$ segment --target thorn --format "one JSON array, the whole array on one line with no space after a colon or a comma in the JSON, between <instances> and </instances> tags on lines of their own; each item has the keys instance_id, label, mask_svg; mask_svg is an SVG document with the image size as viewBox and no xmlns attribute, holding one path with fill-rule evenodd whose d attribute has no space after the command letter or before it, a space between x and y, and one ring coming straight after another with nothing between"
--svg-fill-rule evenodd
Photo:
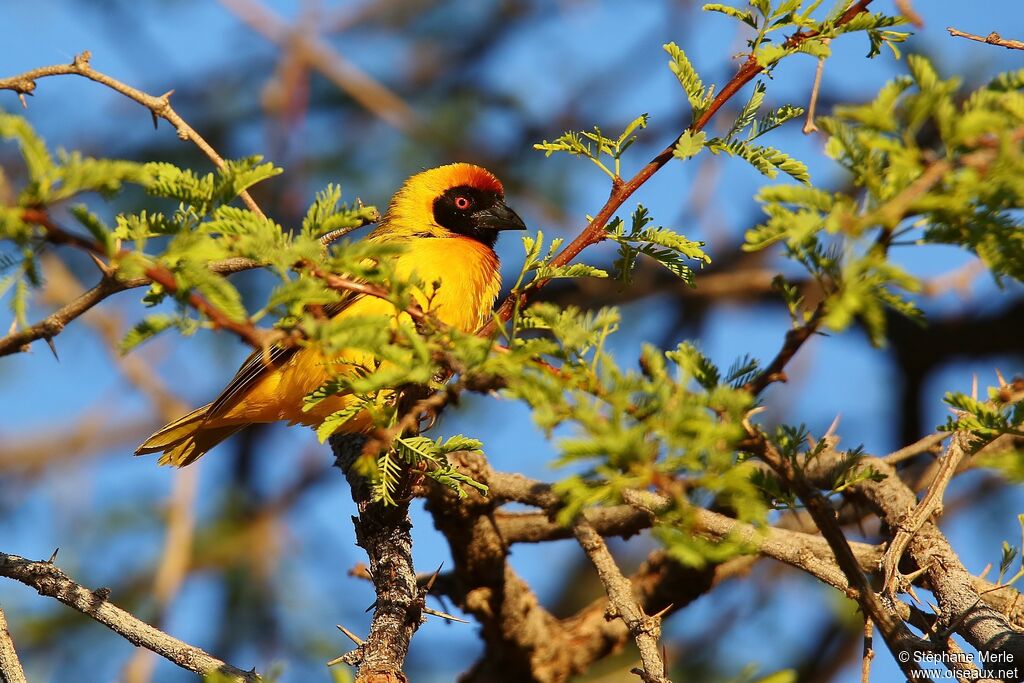
<instances>
[{"instance_id":1,"label":"thorn","mask_svg":"<svg viewBox=\"0 0 1024 683\"><path fill-rule=\"evenodd\" d=\"M914 581L928 571L931 565L918 569L902 577L907 583L909 585L913 584Z\"/></svg>"},{"instance_id":2,"label":"thorn","mask_svg":"<svg viewBox=\"0 0 1024 683\"><path fill-rule=\"evenodd\" d=\"M357 636L351 631L340 624L336 625L338 629L354 643L358 646L364 645L364 641Z\"/></svg>"},{"instance_id":3,"label":"thorn","mask_svg":"<svg viewBox=\"0 0 1024 683\"><path fill-rule=\"evenodd\" d=\"M972 377L972 388L971 393L972 399L977 400L978 394L978 381L977 374L973 372Z\"/></svg>"},{"instance_id":4,"label":"thorn","mask_svg":"<svg viewBox=\"0 0 1024 683\"><path fill-rule=\"evenodd\" d=\"M1002 389L1008 386L1008 385L1004 377L998 368L995 368L995 373L997 377L999 388Z\"/></svg>"},{"instance_id":5,"label":"thorn","mask_svg":"<svg viewBox=\"0 0 1024 683\"><path fill-rule=\"evenodd\" d=\"M152 110L150 110L151 115L153 123L154 129L158 129L158 124L159 118L156 112Z\"/></svg>"},{"instance_id":6,"label":"thorn","mask_svg":"<svg viewBox=\"0 0 1024 683\"><path fill-rule=\"evenodd\" d=\"M54 341L52 337L45 337L45 340L51 351L55 359L59 362L59 357L55 345Z\"/></svg>"},{"instance_id":7,"label":"thorn","mask_svg":"<svg viewBox=\"0 0 1024 683\"><path fill-rule=\"evenodd\" d=\"M364 613L368 613L376 608L378 603L377 601L374 601L371 605L364 610Z\"/></svg>"},{"instance_id":8,"label":"thorn","mask_svg":"<svg viewBox=\"0 0 1024 683\"><path fill-rule=\"evenodd\" d=\"M837 414L835 418L827 430L823 438L827 440L835 435L841 420L841 414Z\"/></svg>"},{"instance_id":9,"label":"thorn","mask_svg":"<svg viewBox=\"0 0 1024 683\"><path fill-rule=\"evenodd\" d=\"M651 618L656 619L660 621L663 616L670 610L674 607L674 603L671 603L651 616Z\"/></svg>"},{"instance_id":10,"label":"thorn","mask_svg":"<svg viewBox=\"0 0 1024 683\"><path fill-rule=\"evenodd\" d=\"M159 99L166 101L164 102L169 102L171 96L175 93L175 89L171 89L159 96Z\"/></svg>"},{"instance_id":11,"label":"thorn","mask_svg":"<svg viewBox=\"0 0 1024 683\"><path fill-rule=\"evenodd\" d=\"M57 557L59 551L59 547L57 547L53 552L50 557L47 561L48 564L53 564L55 561Z\"/></svg>"},{"instance_id":12,"label":"thorn","mask_svg":"<svg viewBox=\"0 0 1024 683\"><path fill-rule=\"evenodd\" d=\"M468 624L469 622L465 620L443 612L425 606L421 608L424 613L460 623Z\"/></svg>"},{"instance_id":13,"label":"thorn","mask_svg":"<svg viewBox=\"0 0 1024 683\"><path fill-rule=\"evenodd\" d=\"M89 252L88 254L96 266L105 277L109 277L113 274L115 269L108 264L102 261L96 254Z\"/></svg>"},{"instance_id":14,"label":"thorn","mask_svg":"<svg viewBox=\"0 0 1024 683\"><path fill-rule=\"evenodd\" d=\"M979 575L979 579L984 579L992 568L992 563L988 563Z\"/></svg>"},{"instance_id":15,"label":"thorn","mask_svg":"<svg viewBox=\"0 0 1024 683\"><path fill-rule=\"evenodd\" d=\"M23 108L27 110L28 106L27 104L27 100L24 93L18 93L18 97L23 107Z\"/></svg>"},{"instance_id":16,"label":"thorn","mask_svg":"<svg viewBox=\"0 0 1024 683\"><path fill-rule=\"evenodd\" d=\"M345 662L346 655L342 655L327 662L326 666L331 667L341 663Z\"/></svg>"},{"instance_id":17,"label":"thorn","mask_svg":"<svg viewBox=\"0 0 1024 683\"><path fill-rule=\"evenodd\" d=\"M423 591L425 593L429 593L436 581L438 577L443 566L443 562L442 562L428 580L424 586Z\"/></svg>"},{"instance_id":18,"label":"thorn","mask_svg":"<svg viewBox=\"0 0 1024 683\"><path fill-rule=\"evenodd\" d=\"M916 604L920 605L924 604L917 595L914 589L913 585L907 585L907 593L909 594Z\"/></svg>"},{"instance_id":19,"label":"thorn","mask_svg":"<svg viewBox=\"0 0 1024 683\"><path fill-rule=\"evenodd\" d=\"M11 335L17 332L17 320L15 319L13 320L12 320L11 324L8 329L8 335Z\"/></svg>"}]
</instances>

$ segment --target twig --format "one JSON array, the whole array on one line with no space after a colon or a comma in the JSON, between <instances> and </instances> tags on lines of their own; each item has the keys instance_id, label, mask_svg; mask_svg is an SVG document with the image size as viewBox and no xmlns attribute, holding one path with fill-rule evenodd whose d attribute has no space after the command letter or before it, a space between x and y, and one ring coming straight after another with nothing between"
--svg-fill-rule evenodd
<instances>
[{"instance_id":1,"label":"twig","mask_svg":"<svg viewBox=\"0 0 1024 683\"><path fill-rule=\"evenodd\" d=\"M225 329L234 333L256 349L262 349L268 344L268 334L258 329L247 318L244 323L233 319L218 307L213 305L197 292L192 291L187 296L187 302L195 309L209 318L215 328ZM159 264L154 264L144 271L146 276L153 282L159 284L167 291L173 294L180 291L173 273L165 267Z\"/></svg>"},{"instance_id":2,"label":"twig","mask_svg":"<svg viewBox=\"0 0 1024 683\"><path fill-rule=\"evenodd\" d=\"M0 610L0 683L28 683L7 626L6 617L1 607Z\"/></svg>"},{"instance_id":3,"label":"twig","mask_svg":"<svg viewBox=\"0 0 1024 683\"><path fill-rule=\"evenodd\" d=\"M613 184L609 198L585 228L555 256L551 263L553 267L563 266L570 262L584 249L605 240L604 227L624 202L674 157L674 150L678 137L628 180L617 179ZM704 113L688 128L687 132L697 132L705 128L713 116L744 86L765 70L751 54L740 68L721 90ZM496 312L495 320L509 321L522 294L513 293L506 298ZM867 9L872 0L859 0L842 14L835 25L843 25ZM812 32L798 32L785 41L785 47L794 47L806 40L817 36ZM530 291L534 292L546 284L546 279L533 284ZM481 332L488 333L493 330L495 323L493 319Z\"/></svg>"},{"instance_id":4,"label":"twig","mask_svg":"<svg viewBox=\"0 0 1024 683\"><path fill-rule=\"evenodd\" d=\"M808 105L805 123L801 131L805 134L809 134L819 130L814 121L826 57L822 56L818 60ZM829 38L821 41L826 44L830 42Z\"/></svg>"},{"instance_id":5,"label":"twig","mask_svg":"<svg viewBox=\"0 0 1024 683\"><path fill-rule=\"evenodd\" d=\"M937 472L924 497L905 520L901 520L883 558L882 565L884 579L883 584L883 591L893 599L901 587L897 579L899 563L909 542L927 521L941 514L942 500L946 488L963 460L971 450L965 434L958 432L950 443L945 455L941 458Z\"/></svg>"},{"instance_id":6,"label":"twig","mask_svg":"<svg viewBox=\"0 0 1024 683\"><path fill-rule=\"evenodd\" d=\"M112 273L105 272L99 283L76 299L70 302L40 321L22 330L10 333L0 339L0 356L28 350L28 345L32 342L41 339L51 340L61 332L67 324L112 295L127 290L150 285L152 281L148 278L117 279ZM227 275L262 267L262 263L253 259L234 257L210 263L208 267L212 272L223 275ZM95 244L82 245L92 254L95 250ZM366 222L372 222L374 217L369 217Z\"/></svg>"},{"instance_id":7,"label":"twig","mask_svg":"<svg viewBox=\"0 0 1024 683\"><path fill-rule=\"evenodd\" d=\"M848 597L857 601L865 613L877 626L894 657L901 652L926 651L934 649L928 642L916 637L897 616L884 605L872 588L855 557L828 501L818 489L811 485L802 469L792 460L783 456L761 432L747 423L747 428L753 442L751 450L763 459L775 472L784 485L802 501L835 555L836 562L848 579L850 586ZM920 665L911 658L906 661L898 657L899 666L909 678L917 679L921 671Z\"/></svg>"},{"instance_id":8,"label":"twig","mask_svg":"<svg viewBox=\"0 0 1024 683\"><path fill-rule=\"evenodd\" d=\"M870 683L870 678L871 664L875 654L873 647L873 623L869 618L865 620L862 656L861 683Z\"/></svg>"},{"instance_id":9,"label":"twig","mask_svg":"<svg viewBox=\"0 0 1024 683\"><path fill-rule=\"evenodd\" d=\"M582 518L575 523L573 530L579 544L593 564L605 588L609 601L608 617L617 617L623 620L637 644L643 665L643 671L634 670L645 683L671 683L665 674L665 665L661 655L658 643L660 635L660 619L645 614L633 596L631 583L623 576L603 539L586 520Z\"/></svg>"},{"instance_id":10,"label":"twig","mask_svg":"<svg viewBox=\"0 0 1024 683\"><path fill-rule=\"evenodd\" d=\"M256 0L220 0L222 4L253 29L277 45L287 45L308 65L315 68L367 110L403 132L411 132L419 125L414 111L400 97L365 73L341 55L319 36L300 35L282 19Z\"/></svg>"},{"instance_id":11,"label":"twig","mask_svg":"<svg viewBox=\"0 0 1024 683\"><path fill-rule=\"evenodd\" d=\"M914 9L910 0L895 0L896 7L905 18L913 25L917 28L920 29L924 27L924 23L922 18Z\"/></svg>"},{"instance_id":12,"label":"twig","mask_svg":"<svg viewBox=\"0 0 1024 683\"><path fill-rule=\"evenodd\" d=\"M999 33L993 31L985 37L961 31L953 27L946 27L951 36L965 38L971 40L988 44L1001 46L1008 49L1024 50L1024 41L1021 41L1002 38Z\"/></svg>"},{"instance_id":13,"label":"twig","mask_svg":"<svg viewBox=\"0 0 1024 683\"><path fill-rule=\"evenodd\" d=\"M785 372L785 368L807 340L815 334L824 316L824 304L820 302L807 321L798 327L788 330L783 345L775 357L765 369L745 384L742 388L757 396L768 386L775 382L785 382L787 378Z\"/></svg>"},{"instance_id":14,"label":"twig","mask_svg":"<svg viewBox=\"0 0 1024 683\"><path fill-rule=\"evenodd\" d=\"M936 432L925 437L914 443L893 452L883 457L882 460L891 466L922 453L932 449L950 436L950 432Z\"/></svg>"},{"instance_id":15,"label":"twig","mask_svg":"<svg viewBox=\"0 0 1024 683\"><path fill-rule=\"evenodd\" d=\"M173 90L156 97L136 89L92 68L90 63L91 55L90 51L85 51L75 57L71 64L56 65L38 68L13 77L0 79L0 89L12 90L21 96L34 94L37 79L59 75L78 75L106 86L143 105L151 111L155 124L158 117L167 120L175 129L180 139L190 141L202 150L218 169L223 170L226 165L224 160L209 143L186 122L170 105L170 100ZM262 210L244 189L239 195L248 208L259 216L264 217Z\"/></svg>"},{"instance_id":16,"label":"twig","mask_svg":"<svg viewBox=\"0 0 1024 683\"><path fill-rule=\"evenodd\" d=\"M109 590L104 589L90 590L74 582L55 565L48 562L34 561L0 552L0 575L16 580L36 590L42 595L54 598L104 625L136 646L147 648L182 668L201 675L220 674L224 679L237 683L257 683L262 679L253 671L244 671L225 663L202 650L166 634L114 605L108 599Z\"/></svg>"},{"instance_id":17,"label":"twig","mask_svg":"<svg viewBox=\"0 0 1024 683\"><path fill-rule=\"evenodd\" d=\"M87 311L111 295L127 288L114 278L104 276L98 284L73 301L67 304L37 323L21 330L9 334L0 339L0 356L28 350L30 343L40 339L51 340L61 332L67 324Z\"/></svg>"},{"instance_id":18,"label":"twig","mask_svg":"<svg viewBox=\"0 0 1024 683\"><path fill-rule=\"evenodd\" d=\"M383 299L390 300L390 294L384 287L371 283L363 282L325 271L317 264L308 260L303 260L297 265L309 271L311 275L323 281L326 286L337 291L356 293ZM424 322L430 316L417 304L413 303L405 310L415 321Z\"/></svg>"}]
</instances>

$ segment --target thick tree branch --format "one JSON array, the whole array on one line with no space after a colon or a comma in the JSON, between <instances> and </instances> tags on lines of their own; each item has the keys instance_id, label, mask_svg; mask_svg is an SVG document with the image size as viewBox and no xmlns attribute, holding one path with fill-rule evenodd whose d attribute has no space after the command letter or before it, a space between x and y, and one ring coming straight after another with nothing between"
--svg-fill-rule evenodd
<instances>
[{"instance_id":1,"label":"thick tree branch","mask_svg":"<svg viewBox=\"0 0 1024 683\"><path fill-rule=\"evenodd\" d=\"M34 561L0 552L0 575L16 580L34 589L42 595L54 598L104 625L133 644L150 650L179 666L200 675L219 674L226 680L236 683L257 683L262 679L253 671L244 671L225 663L202 650L177 639L142 621L108 601L109 590L104 589L90 590L74 582L51 562Z\"/></svg>"},{"instance_id":2,"label":"thick tree branch","mask_svg":"<svg viewBox=\"0 0 1024 683\"><path fill-rule=\"evenodd\" d=\"M1012 627L1009 620L1020 614L1014 589L999 588L970 575L958 556L933 519L928 519L911 539L907 548L909 556L923 573L921 577L938 601L940 625L947 631L960 633L976 649L999 656L1009 656L1014 663L1024 661L1024 636ZM874 469L882 477L860 482L853 487L850 495L864 498L890 529L898 529L918 505L917 496L899 477L895 469L880 459L870 459L860 466ZM829 472L841 461L842 455L829 448L807 465L804 475L817 485L828 485ZM999 610L993 608L989 603L1001 606Z\"/></svg>"},{"instance_id":3,"label":"thick tree branch","mask_svg":"<svg viewBox=\"0 0 1024 683\"><path fill-rule=\"evenodd\" d=\"M407 471L403 476L403 483L395 493L396 506L374 501L370 481L354 467L368 441L364 436L340 435L330 439L337 463L349 482L358 511L358 518L353 518L357 544L364 548L369 559L369 572L377 595L368 638L354 650L343 656L340 661L358 668L357 683L393 683L406 681L403 665L413 635L423 620L423 601L418 589L412 557L411 522L409 518L410 483Z\"/></svg>"},{"instance_id":4,"label":"thick tree branch","mask_svg":"<svg viewBox=\"0 0 1024 683\"><path fill-rule=\"evenodd\" d=\"M13 641L9 632L4 612L0 607L0 683L27 683L23 668L16 652Z\"/></svg>"}]
</instances>

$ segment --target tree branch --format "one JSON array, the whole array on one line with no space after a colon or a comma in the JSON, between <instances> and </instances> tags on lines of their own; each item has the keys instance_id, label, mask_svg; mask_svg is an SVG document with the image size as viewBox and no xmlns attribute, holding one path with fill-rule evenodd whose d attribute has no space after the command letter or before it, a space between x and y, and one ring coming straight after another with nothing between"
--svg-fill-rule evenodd
<instances>
[{"instance_id":1,"label":"tree branch","mask_svg":"<svg viewBox=\"0 0 1024 683\"><path fill-rule=\"evenodd\" d=\"M302 34L265 6L255 0L220 0L221 4L235 14L240 20L275 44L291 48L305 64L316 69L363 107L403 133L414 133L419 127L420 122L416 114L402 98L364 72L338 52L320 36Z\"/></svg>"},{"instance_id":2,"label":"tree branch","mask_svg":"<svg viewBox=\"0 0 1024 683\"><path fill-rule=\"evenodd\" d=\"M869 583L854 555L844 534L835 517L835 512L820 491L811 485L804 473L794 461L782 455L763 434L748 425L748 430L754 442L751 450L763 459L790 490L802 501L833 552L836 562L842 570L850 584L847 595L859 603L865 614L878 629L901 669L910 679L920 675L920 665L912 658L907 661L897 655L901 653L932 650L934 646L912 634L900 618L884 605Z\"/></svg>"},{"instance_id":3,"label":"tree branch","mask_svg":"<svg viewBox=\"0 0 1024 683\"><path fill-rule=\"evenodd\" d=\"M36 88L37 79L59 75L78 75L106 86L146 107L151 111L155 125L158 118L166 119L175 129L180 139L193 142L214 164L218 169L225 169L225 161L202 136L193 129L170 105L170 100L173 90L156 97L143 92L92 68L90 63L91 52L85 51L75 57L71 64L56 65L38 68L13 77L0 79L0 89L12 90L20 95L24 104L24 95L32 95ZM262 211L247 191L242 190L239 194L246 206L260 217L265 217Z\"/></svg>"},{"instance_id":4,"label":"tree branch","mask_svg":"<svg viewBox=\"0 0 1024 683\"><path fill-rule=\"evenodd\" d=\"M364 548L369 559L369 571L376 593L376 600L368 638L353 650L340 658L341 662L358 667L357 683L391 683L408 681L402 670L412 636L422 622L423 601L418 589L412 557L411 522L409 516L410 480L406 470L400 488L394 494L397 505L374 502L370 481L357 469L356 464L367 443L367 438L356 435L338 435L330 441L337 465L347 477L359 515L353 519L357 544Z\"/></svg>"},{"instance_id":5,"label":"tree branch","mask_svg":"<svg viewBox=\"0 0 1024 683\"><path fill-rule=\"evenodd\" d=\"M899 563L907 546L912 538L933 515L937 516L941 515L942 502L946 488L964 459L970 451L968 437L962 433L955 433L945 453L939 462L938 471L921 501L906 518L900 522L882 560L882 566L884 575L883 592L894 598L899 587L897 579Z\"/></svg>"},{"instance_id":6,"label":"tree branch","mask_svg":"<svg viewBox=\"0 0 1024 683\"><path fill-rule=\"evenodd\" d=\"M637 644L644 670L632 669L646 683L671 683L666 675L664 662L659 651L660 617L647 615L633 596L632 585L622 574L603 539L585 519L579 519L572 528L577 540L597 571L609 600L609 607L606 613L607 618L619 617L626 625Z\"/></svg>"},{"instance_id":7,"label":"tree branch","mask_svg":"<svg viewBox=\"0 0 1024 683\"><path fill-rule=\"evenodd\" d=\"M1024 636L1010 625L1007 615L1019 616L1015 590L1011 588L1000 597L1001 589L970 575L953 548L932 519L928 519L911 539L907 548L909 555L923 573L921 577L937 599L940 623L949 631L959 632L975 649L1012 658L1004 661L1024 662ZM870 467L882 477L862 481L852 487L850 494L861 497L878 513L883 523L895 530L918 504L916 495L899 477L895 469L881 459L871 458L860 467ZM842 455L831 449L827 449L806 466L805 475L817 484L827 485L828 473L842 460ZM990 601L993 605L1002 603L1001 612L988 605Z\"/></svg>"},{"instance_id":8,"label":"tree branch","mask_svg":"<svg viewBox=\"0 0 1024 683\"><path fill-rule=\"evenodd\" d=\"M999 33L993 31L985 37L961 31L953 27L946 27L951 36L964 38L975 41L993 45L1001 46L1008 49L1024 50L1024 41L1021 41L1002 38Z\"/></svg>"},{"instance_id":9,"label":"tree branch","mask_svg":"<svg viewBox=\"0 0 1024 683\"><path fill-rule=\"evenodd\" d=\"M604 227L624 202L674 157L674 149L682 133L631 178L624 181L617 177L613 183L609 198L585 228L555 256L551 263L553 267L566 265L586 248L605 240ZM686 132L698 132L705 128L712 118L735 94L765 69L751 54L740 68L721 90L704 113L688 127ZM517 301L521 294L513 293L506 298L496 312L496 320L508 321L513 314ZM836 22L837 27L845 24L867 9L872 0L857 0ZM785 41L785 47L794 47L818 34L797 32ZM535 292L546 284L547 280L535 282L531 290ZM491 331L494 325L493 321L483 328L485 332Z\"/></svg>"},{"instance_id":10,"label":"tree branch","mask_svg":"<svg viewBox=\"0 0 1024 683\"><path fill-rule=\"evenodd\" d=\"M0 683L28 683L7 626L6 617L1 607L0 610Z\"/></svg>"},{"instance_id":11,"label":"tree branch","mask_svg":"<svg viewBox=\"0 0 1024 683\"><path fill-rule=\"evenodd\" d=\"M42 595L54 598L104 625L133 644L150 650L180 667L201 675L218 674L233 683L257 683L262 679L253 671L244 671L225 663L199 648L190 645L155 628L109 602L107 589L89 590L73 581L51 562L34 561L0 552L0 575L16 580L34 589Z\"/></svg>"},{"instance_id":12,"label":"tree branch","mask_svg":"<svg viewBox=\"0 0 1024 683\"><path fill-rule=\"evenodd\" d=\"M248 318L243 323L233 319L218 307L213 305L197 292L193 291L188 294L187 298L188 304L211 320L215 328L221 328L232 332L256 349L262 349L268 346L270 333L257 329ZM159 284L170 293L178 293L179 289L174 274L167 268L159 264L154 264L145 270L146 276L153 282Z\"/></svg>"}]
</instances>

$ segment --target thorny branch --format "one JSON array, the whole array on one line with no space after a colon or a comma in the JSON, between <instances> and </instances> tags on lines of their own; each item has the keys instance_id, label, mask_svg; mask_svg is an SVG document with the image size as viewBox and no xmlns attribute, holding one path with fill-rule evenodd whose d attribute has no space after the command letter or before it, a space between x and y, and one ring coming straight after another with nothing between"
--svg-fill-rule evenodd
<instances>
[{"instance_id":1,"label":"thorny branch","mask_svg":"<svg viewBox=\"0 0 1024 683\"><path fill-rule=\"evenodd\" d=\"M369 635L356 649L342 656L339 661L358 668L357 683L394 683L406 681L403 665L413 635L423 620L423 601L418 589L412 557L411 522L409 518L410 484L409 473L405 471L401 487L394 495L397 504L392 506L374 500L370 480L355 466L366 445L365 436L339 435L330 439L337 465L348 479L358 511L358 517L353 518L357 542L366 552L376 595Z\"/></svg>"},{"instance_id":2,"label":"thorny branch","mask_svg":"<svg viewBox=\"0 0 1024 683\"><path fill-rule=\"evenodd\" d=\"M0 683L27 683L26 677L7 626L6 618L1 607L0 610Z\"/></svg>"},{"instance_id":3,"label":"thorny branch","mask_svg":"<svg viewBox=\"0 0 1024 683\"><path fill-rule=\"evenodd\" d=\"M37 68L13 77L0 79L0 90L5 89L18 93L23 105L27 106L24 95L33 95L37 85L36 81L41 78L59 75L78 75L106 86L146 107L151 111L155 125L158 118L166 119L175 129L180 139L193 142L214 164L218 169L225 169L225 161L209 143L184 120L171 106L170 101L173 90L169 91L158 97L143 92L92 68L91 63L91 52L85 51L75 57L71 63ZM246 191L241 191L240 196L248 208L259 216L265 216L259 206Z\"/></svg>"},{"instance_id":4,"label":"thorny branch","mask_svg":"<svg viewBox=\"0 0 1024 683\"><path fill-rule=\"evenodd\" d=\"M0 339L0 356L28 350L30 343L42 339L51 341L71 322L110 296L127 290L150 285L154 280L150 277L120 279L108 266L103 265L99 283L38 322L21 330L12 332ZM23 219L42 225L54 243L70 243L90 254L97 255L103 253L98 245L56 226L45 211L32 210L24 212ZM209 263L208 268L213 272L223 276L262 267L263 263L247 258L235 257ZM386 298L387 294L383 289L331 275L328 285L338 289L353 291ZM259 330L239 327L240 336L252 345L260 335ZM321 240L325 249L332 240L355 228L346 228L325 235ZM156 266L163 285L171 279L162 267ZM217 319L234 325L226 315L218 311ZM368 222L374 221L377 217L371 217Z\"/></svg>"},{"instance_id":5,"label":"thorny branch","mask_svg":"<svg viewBox=\"0 0 1024 683\"><path fill-rule=\"evenodd\" d=\"M586 248L603 241L605 237L604 228L623 203L674 157L674 150L680 135L674 141L660 152L631 178L626 180L616 177L609 198L582 232L581 232L555 256L551 263L554 268L568 264ZM720 91L708 108L686 131L693 133L703 130L718 111L740 90L765 69L752 53L739 69ZM858 0L837 20L837 25L845 24L867 9L872 0ZM516 307L519 294L512 293L501 305L496 313L496 319L506 321L510 319ZM786 47L794 47L818 34L811 32L798 32L786 40ZM538 280L530 290L535 291L547 283ZM483 329L488 332L493 326L492 322Z\"/></svg>"},{"instance_id":6,"label":"thorny branch","mask_svg":"<svg viewBox=\"0 0 1024 683\"><path fill-rule=\"evenodd\" d=\"M670 683L665 673L665 664L659 651L660 617L646 615L633 596L631 584L622 574L601 535L583 518L574 523L573 531L579 544L593 564L603 584L610 603L608 618L619 618L624 622L637 643L643 665L643 670L633 669L645 683Z\"/></svg>"},{"instance_id":7,"label":"thorny branch","mask_svg":"<svg viewBox=\"0 0 1024 683\"><path fill-rule=\"evenodd\" d=\"M218 674L233 683L257 683L262 679L253 671L244 671L225 663L201 649L183 642L155 628L116 606L108 600L109 590L103 588L92 591L76 583L51 562L32 561L21 557L0 552L0 575L20 582L34 589L42 595L54 598L102 624L135 645L149 649L180 667L201 675Z\"/></svg>"},{"instance_id":8,"label":"thorny branch","mask_svg":"<svg viewBox=\"0 0 1024 683\"><path fill-rule=\"evenodd\" d=\"M792 460L785 457L756 428L748 427L752 442L751 450L761 457L772 469L783 483L801 499L834 553L836 562L845 574L850 586L847 595L859 603L866 615L877 627L908 679L915 678L920 671L919 665L913 660L904 661L896 654L906 651L932 650L929 644L913 635L900 618L884 605L871 586L855 557L830 505L822 493L809 482L802 471Z\"/></svg>"}]
</instances>

